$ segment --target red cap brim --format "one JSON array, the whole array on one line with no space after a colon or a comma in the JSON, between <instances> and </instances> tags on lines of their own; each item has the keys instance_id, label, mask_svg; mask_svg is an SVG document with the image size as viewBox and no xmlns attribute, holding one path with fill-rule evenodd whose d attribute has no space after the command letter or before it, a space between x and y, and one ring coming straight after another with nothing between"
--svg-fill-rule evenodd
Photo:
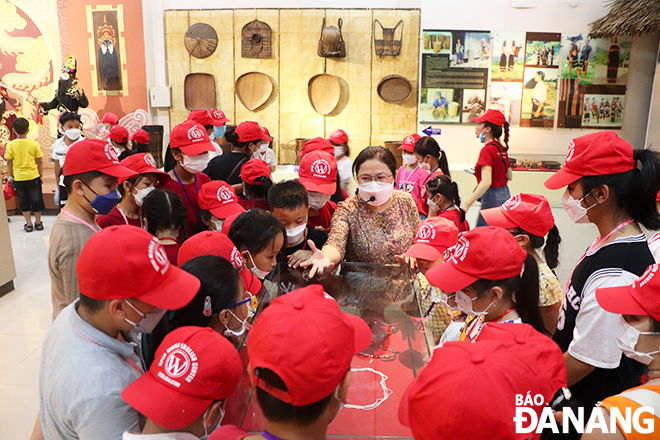
<instances>
[{"instance_id":1,"label":"red cap brim","mask_svg":"<svg viewBox=\"0 0 660 440\"><path fill-rule=\"evenodd\" d=\"M200 398L180 393L165 385L151 374L147 372L125 388L121 395L126 402L140 413L157 424L171 430L181 429L189 425L202 415L211 404L213 399Z\"/></svg>"},{"instance_id":2,"label":"red cap brim","mask_svg":"<svg viewBox=\"0 0 660 440\"><path fill-rule=\"evenodd\" d=\"M211 143L210 141L208 142L201 142L190 145L179 147L184 154L188 156L194 156L210 151L215 151L215 147Z\"/></svg>"},{"instance_id":3,"label":"red cap brim","mask_svg":"<svg viewBox=\"0 0 660 440\"><path fill-rule=\"evenodd\" d=\"M125 179L133 177L138 175L138 173L128 168L124 167L120 165L112 165L107 167L97 169L96 171L115 177Z\"/></svg>"},{"instance_id":4,"label":"red cap brim","mask_svg":"<svg viewBox=\"0 0 660 440\"><path fill-rule=\"evenodd\" d=\"M630 315L651 316L651 314L646 310L633 298L631 285L614 287L596 289L596 298L599 305L605 310L611 313L626 315Z\"/></svg>"},{"instance_id":5,"label":"red cap brim","mask_svg":"<svg viewBox=\"0 0 660 440\"><path fill-rule=\"evenodd\" d=\"M412 153L414 152L414 146L411 146L402 144L399 148L398 146L398 150L403 150Z\"/></svg>"},{"instance_id":6,"label":"red cap brim","mask_svg":"<svg viewBox=\"0 0 660 440\"><path fill-rule=\"evenodd\" d=\"M490 226L500 227L506 229L511 229L519 227L515 224L505 216L500 208L496 207L482 210L479 211L485 221Z\"/></svg>"},{"instance_id":7,"label":"red cap brim","mask_svg":"<svg viewBox=\"0 0 660 440\"><path fill-rule=\"evenodd\" d=\"M144 171L140 173L134 175L145 174L156 174L157 176L157 180L159 184L164 184L168 183L171 179L171 178L168 173L162 171L155 168L153 169ZM118 179L118 184L122 183L130 177L124 177Z\"/></svg>"},{"instance_id":8,"label":"red cap brim","mask_svg":"<svg viewBox=\"0 0 660 440\"><path fill-rule=\"evenodd\" d=\"M228 217L234 214L240 214L246 211L240 204L236 203L231 203L218 208L214 208L209 210L213 215L219 219L223 220Z\"/></svg>"},{"instance_id":9,"label":"red cap brim","mask_svg":"<svg viewBox=\"0 0 660 440\"><path fill-rule=\"evenodd\" d=\"M154 290L133 297L155 307L170 310L177 310L187 305L198 292L201 284L200 280L196 277L184 271L173 265L171 265L165 279Z\"/></svg>"},{"instance_id":10,"label":"red cap brim","mask_svg":"<svg viewBox=\"0 0 660 440\"><path fill-rule=\"evenodd\" d=\"M299 177L299 180L308 191L317 192L322 193L328 195L333 195L336 191L336 181L330 182L319 183L318 181L309 179L303 177Z\"/></svg>"},{"instance_id":11,"label":"red cap brim","mask_svg":"<svg viewBox=\"0 0 660 440\"><path fill-rule=\"evenodd\" d=\"M264 134L262 134L261 140L268 141L273 141L273 138Z\"/></svg>"},{"instance_id":12,"label":"red cap brim","mask_svg":"<svg viewBox=\"0 0 660 440\"><path fill-rule=\"evenodd\" d=\"M446 292L455 292L464 289L479 279L476 277L457 270L454 265L449 262L444 262L444 263L436 266L427 271L426 276L427 280L433 285Z\"/></svg>"},{"instance_id":13,"label":"red cap brim","mask_svg":"<svg viewBox=\"0 0 660 440\"><path fill-rule=\"evenodd\" d=\"M446 247L441 250L427 244L421 243L415 243L402 255L405 257L411 257L424 260L431 261L436 261L441 258Z\"/></svg>"},{"instance_id":14,"label":"red cap brim","mask_svg":"<svg viewBox=\"0 0 660 440\"><path fill-rule=\"evenodd\" d=\"M576 174L568 171L564 168L562 168L559 170L544 182L545 187L552 190L560 189L567 186L572 183L584 176Z\"/></svg>"},{"instance_id":15,"label":"red cap brim","mask_svg":"<svg viewBox=\"0 0 660 440\"><path fill-rule=\"evenodd\" d=\"M240 272L240 275L244 285L245 289L251 294L255 297L261 290L263 285L259 279L247 268L243 268Z\"/></svg>"},{"instance_id":16,"label":"red cap brim","mask_svg":"<svg viewBox=\"0 0 660 440\"><path fill-rule=\"evenodd\" d=\"M363 350L371 344L372 340L372 334L371 330L366 322L361 318L355 315L347 313L344 313L344 316L354 329L354 344L355 354L357 354Z\"/></svg>"}]
</instances>

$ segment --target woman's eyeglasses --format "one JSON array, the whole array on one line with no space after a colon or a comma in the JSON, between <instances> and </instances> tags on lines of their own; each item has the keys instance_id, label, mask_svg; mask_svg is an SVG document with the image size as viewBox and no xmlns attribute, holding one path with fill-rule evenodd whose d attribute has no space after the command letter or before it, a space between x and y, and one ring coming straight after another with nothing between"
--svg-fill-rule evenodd
<instances>
[{"instance_id":1,"label":"woman's eyeglasses","mask_svg":"<svg viewBox=\"0 0 660 440\"><path fill-rule=\"evenodd\" d=\"M358 176L358 183L361 184L367 184L373 182L371 181L375 181L379 183L389 183L389 179L393 176L390 174L381 173L376 176L362 175Z\"/></svg>"}]
</instances>

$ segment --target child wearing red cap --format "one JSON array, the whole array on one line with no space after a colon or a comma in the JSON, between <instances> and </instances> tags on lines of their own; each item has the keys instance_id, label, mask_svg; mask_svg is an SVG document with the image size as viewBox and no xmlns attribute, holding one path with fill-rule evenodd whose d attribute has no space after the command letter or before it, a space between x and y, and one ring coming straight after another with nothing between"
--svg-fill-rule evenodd
<instances>
[{"instance_id":1,"label":"child wearing red cap","mask_svg":"<svg viewBox=\"0 0 660 440\"><path fill-rule=\"evenodd\" d=\"M426 192L426 184L432 179L440 175L446 175L450 177L450 173L446 154L440 147L436 140L430 136L424 136L415 141L413 149L413 154L417 160L421 169L428 172L421 184L419 196L416 201L421 218L428 217L429 209L427 201L428 199Z\"/></svg>"},{"instance_id":2,"label":"child wearing red cap","mask_svg":"<svg viewBox=\"0 0 660 440\"><path fill-rule=\"evenodd\" d=\"M225 131L225 126L226 122L230 122L220 109L196 109L191 112L188 117L187 120L193 121L203 126L206 130L210 141L214 147L214 151L209 151L209 160L215 157L223 154L223 150L215 140L224 137Z\"/></svg>"},{"instance_id":3,"label":"child wearing red cap","mask_svg":"<svg viewBox=\"0 0 660 440\"><path fill-rule=\"evenodd\" d=\"M421 272L415 279L424 318L428 318L426 324L431 330L437 344L453 317L457 313L452 313L442 301L441 291L434 286L430 285L425 275L432 268L443 263L443 255L447 248L455 245L458 239L458 230L452 222L439 216L423 221L418 225L413 245L403 254L403 258L414 259L413 267L417 266Z\"/></svg>"},{"instance_id":4,"label":"child wearing red cap","mask_svg":"<svg viewBox=\"0 0 660 440\"><path fill-rule=\"evenodd\" d=\"M123 389L144 374L144 367L138 351L136 338L139 333L150 333L167 310L175 310L184 306L194 297L200 286L199 279L168 263L164 250L156 238L139 228L124 225L107 228L91 237L82 251L76 265L79 282L80 298L63 310L48 331L42 348L39 381L41 423L44 437L69 440L89 438L104 440L118 440L124 431L138 431L141 426L140 414L120 399Z\"/></svg>"},{"instance_id":5,"label":"child wearing red cap","mask_svg":"<svg viewBox=\"0 0 660 440\"><path fill-rule=\"evenodd\" d=\"M314 439L325 439L328 426L346 401L351 378L351 362L353 357L368 346L372 339L371 331L365 321L354 315L343 313L335 300L323 291L322 285L315 285L295 290L273 300L256 321L248 337L249 375L256 389L257 400L266 420L265 430L259 434L227 437L227 427L220 427L209 439L214 440L229 438L245 438L251 440L266 440L297 438Z\"/></svg>"},{"instance_id":6,"label":"child wearing red cap","mask_svg":"<svg viewBox=\"0 0 660 440\"><path fill-rule=\"evenodd\" d=\"M186 209L180 197L173 192L168 190L156 189L151 192L144 198L141 213L143 228L158 239L164 248L169 261L176 266L177 262L177 256L180 245L179 236L185 241L187 237L186 226L186 222L187 214Z\"/></svg>"},{"instance_id":7,"label":"child wearing red cap","mask_svg":"<svg viewBox=\"0 0 660 440\"><path fill-rule=\"evenodd\" d=\"M110 130L109 134L109 138L108 142L114 147L117 152L120 161L133 153L133 152L128 145L129 138L129 134L126 128L122 126L117 125Z\"/></svg>"},{"instance_id":8,"label":"child wearing red cap","mask_svg":"<svg viewBox=\"0 0 660 440\"><path fill-rule=\"evenodd\" d=\"M170 180L170 176L166 173L157 169L152 157L147 153L136 153L119 162L124 166L140 174L135 177L127 178L120 178L118 181L119 185L118 190L122 198L120 203L116 205L108 215L98 215L96 222L102 229L113 225L120 225L124 224L136 226L142 228L142 219L139 211L145 196L155 189L157 183L163 183Z\"/></svg>"},{"instance_id":9,"label":"child wearing red cap","mask_svg":"<svg viewBox=\"0 0 660 440\"><path fill-rule=\"evenodd\" d=\"M54 166L53 168L56 182L58 182L55 195L55 203L61 208L65 203L67 199L67 193L63 182L62 167L65 161L66 155L70 147L75 143L83 140L82 131L82 123L80 115L70 112L64 112L60 114L58 121L58 131L64 135L52 143L51 150L51 161Z\"/></svg>"},{"instance_id":10,"label":"child wearing red cap","mask_svg":"<svg viewBox=\"0 0 660 440\"><path fill-rule=\"evenodd\" d=\"M240 357L232 345L211 329L195 327L181 327L166 336L156 353L157 360L144 375L131 384L120 395L129 405L147 418L142 435L127 431L123 434L122 440L157 439L195 439L206 438L221 423L224 416L227 398L232 395L239 382L242 372Z\"/></svg>"},{"instance_id":11,"label":"child wearing red cap","mask_svg":"<svg viewBox=\"0 0 660 440\"><path fill-rule=\"evenodd\" d=\"M522 322L530 324L539 332L547 334L539 308L539 294L538 267L535 258L524 251L509 232L501 228L489 227L480 227L465 233L458 237L457 244L447 250L443 264L436 266L427 272L429 282L443 291L446 296L442 299L450 309L457 309L469 316L461 332L460 340L475 340L485 322ZM450 340L447 331L441 341Z\"/></svg>"},{"instance_id":12,"label":"child wearing red cap","mask_svg":"<svg viewBox=\"0 0 660 440\"><path fill-rule=\"evenodd\" d=\"M488 225L504 228L511 232L524 250L534 257L537 262L539 270L539 303L547 331L552 334L556 329L559 310L564 296L558 279L553 270L558 266L559 245L561 241L558 229L555 224L551 208L546 198L541 195L520 193L514 196L498 208L483 209L481 213ZM542 248L545 243L544 254L545 260L540 257L536 249Z\"/></svg>"},{"instance_id":13,"label":"child wearing red cap","mask_svg":"<svg viewBox=\"0 0 660 440\"><path fill-rule=\"evenodd\" d=\"M307 260L311 255L309 248L308 240L312 241L317 248L321 248L327 240L327 234L321 230L308 225L309 195L303 184L295 180L288 180L275 185L268 191L268 201L269 209L285 228L287 235L287 247L278 257L278 261L283 263L288 262L289 266L296 267L303 261Z\"/></svg>"},{"instance_id":14,"label":"child wearing red cap","mask_svg":"<svg viewBox=\"0 0 660 440\"><path fill-rule=\"evenodd\" d=\"M245 198L239 198L238 202L245 210L257 208L265 210L268 210L268 203L267 199L269 190L272 186L271 173L272 168L263 160L259 158L252 158L242 166L240 175L242 182L242 192Z\"/></svg>"},{"instance_id":15,"label":"child wearing red cap","mask_svg":"<svg viewBox=\"0 0 660 440\"><path fill-rule=\"evenodd\" d=\"M166 154L165 163L165 171L171 176L171 182L158 185L158 188L167 189L176 193L181 199L186 207L187 215L186 219L187 233L188 238L196 232L199 219L199 208L198 195L200 187L211 180L207 175L203 173L209 162L209 151L215 151L203 126L193 121L188 120L174 127L170 136L170 144Z\"/></svg>"},{"instance_id":16,"label":"child wearing red cap","mask_svg":"<svg viewBox=\"0 0 660 440\"><path fill-rule=\"evenodd\" d=\"M243 213L245 210L238 202L238 198L232 186L222 181L211 181L202 186L198 195L200 208L200 219L203 224L198 225L198 230L208 230L221 232L224 220L230 215Z\"/></svg>"},{"instance_id":17,"label":"child wearing red cap","mask_svg":"<svg viewBox=\"0 0 660 440\"><path fill-rule=\"evenodd\" d=\"M507 152L509 148L509 125L501 111L490 109L481 116L472 120L478 124L475 130L475 135L484 145L479 154L479 158L475 167L475 175L478 184L474 191L461 205L461 209L466 213L476 200L481 200L481 209L485 209L497 207L511 197L507 183L513 176ZM482 216L478 216L477 227L487 225ZM499 140L504 132L503 145Z\"/></svg>"},{"instance_id":18,"label":"child wearing red cap","mask_svg":"<svg viewBox=\"0 0 660 440\"><path fill-rule=\"evenodd\" d=\"M544 183L548 189L567 188L561 202L570 219L577 223L594 223L600 234L578 262L565 289L566 297L562 304L556 331L553 337L565 354L569 384L573 396L571 400L586 408L585 417L589 416L592 408L604 398L640 384L647 367L634 360L621 356L621 351L616 342L617 316L605 311L596 301L596 289L630 284L654 262L641 226L654 230L660 228L660 220L655 201L660 185L660 163L651 150L636 150L613 131L602 131L572 139L564 166Z\"/></svg>"},{"instance_id":19,"label":"child wearing red cap","mask_svg":"<svg viewBox=\"0 0 660 440\"><path fill-rule=\"evenodd\" d=\"M100 122L101 126L99 127L102 134L103 134L103 138L108 138L111 129L117 125L119 120L116 114L110 112L106 112Z\"/></svg>"},{"instance_id":20,"label":"child wearing red cap","mask_svg":"<svg viewBox=\"0 0 660 440\"><path fill-rule=\"evenodd\" d=\"M149 153L149 143L150 139L149 135L145 130L141 129L137 129L129 136L130 146L131 150L140 153Z\"/></svg>"},{"instance_id":21,"label":"child wearing red cap","mask_svg":"<svg viewBox=\"0 0 660 440\"><path fill-rule=\"evenodd\" d=\"M71 146L67 153L65 166L63 168L64 183L68 196L67 202L53 224L49 242L48 265L51 278L51 289L53 305L53 320L69 304L78 298L78 279L75 269L78 257L88 239L100 229L93 220L97 214L108 214L119 201L119 195L117 191L117 179L132 177L137 173L120 165L113 147L101 140L86 139Z\"/></svg>"},{"instance_id":22,"label":"child wearing red cap","mask_svg":"<svg viewBox=\"0 0 660 440\"><path fill-rule=\"evenodd\" d=\"M422 168L418 158L413 153L415 144L421 137L416 134L405 136L402 145L397 149L402 150L402 156L404 163L397 172L396 181L395 185L398 190L409 193L417 203L420 197L424 183L429 175L428 171Z\"/></svg>"},{"instance_id":23,"label":"child wearing red cap","mask_svg":"<svg viewBox=\"0 0 660 440\"><path fill-rule=\"evenodd\" d=\"M624 355L649 367L648 379L643 385L634 387L616 395L605 398L599 405L602 409L603 418L609 430L613 407L621 414L636 413L641 407L654 408L654 415L644 414L641 422L628 427L629 432L624 434L620 419L616 421L617 431L604 436L601 429L597 428L591 433L585 433L581 438L585 440L598 440L604 438L622 440L648 439L657 437L658 427L660 423L660 367L660 284L659 265L653 264L632 285L597 289L596 298L600 306L609 312L619 315L620 321L616 328L616 340Z\"/></svg>"},{"instance_id":24,"label":"child wearing red cap","mask_svg":"<svg viewBox=\"0 0 660 440\"><path fill-rule=\"evenodd\" d=\"M440 175L429 180L426 184L427 203L429 208L428 218L437 216L448 219L453 222L461 233L469 231L470 227L465 215L465 212L460 209L461 201L457 183L448 176Z\"/></svg>"},{"instance_id":25,"label":"child wearing red cap","mask_svg":"<svg viewBox=\"0 0 660 440\"><path fill-rule=\"evenodd\" d=\"M349 137L343 130L339 129L332 133L329 139L328 139L334 148L334 156L336 160L338 169L338 179L342 190L347 191L349 190L349 186L353 180L352 167L353 163L350 158L350 148L348 144Z\"/></svg>"},{"instance_id":26,"label":"child wearing red cap","mask_svg":"<svg viewBox=\"0 0 660 440\"><path fill-rule=\"evenodd\" d=\"M319 227L326 232L330 230L332 217L336 209L336 204L330 200L331 196L336 192L337 186L337 164L333 156L323 151L317 150L312 150L305 154L300 162L299 171L299 180L304 186L308 193L309 210L308 215L308 225L315 227Z\"/></svg>"},{"instance_id":27,"label":"child wearing red cap","mask_svg":"<svg viewBox=\"0 0 660 440\"><path fill-rule=\"evenodd\" d=\"M275 153L272 149L272 141L268 141L261 143L258 149L252 156L252 158L259 159L263 161L267 164L269 168L271 173L275 171L277 164L277 159ZM268 129L262 126L261 128L263 132L266 136L271 137Z\"/></svg>"}]
</instances>

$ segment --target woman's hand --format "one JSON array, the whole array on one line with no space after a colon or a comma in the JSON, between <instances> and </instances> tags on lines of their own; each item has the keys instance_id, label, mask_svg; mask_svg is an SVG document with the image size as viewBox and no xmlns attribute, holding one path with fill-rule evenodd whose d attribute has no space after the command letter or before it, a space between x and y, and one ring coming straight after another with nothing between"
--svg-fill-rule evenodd
<instances>
[{"instance_id":1,"label":"woman's hand","mask_svg":"<svg viewBox=\"0 0 660 440\"><path fill-rule=\"evenodd\" d=\"M296 268L302 263L308 260L313 255L313 251L309 250L299 250L294 253L288 257L288 263L289 267Z\"/></svg>"},{"instance_id":2,"label":"woman's hand","mask_svg":"<svg viewBox=\"0 0 660 440\"><path fill-rule=\"evenodd\" d=\"M395 255L395 260L400 263L408 265L413 272L417 267L417 263L415 258L413 257L406 257L402 255Z\"/></svg>"},{"instance_id":3,"label":"woman's hand","mask_svg":"<svg viewBox=\"0 0 660 440\"><path fill-rule=\"evenodd\" d=\"M323 273L326 269L331 268L334 264L331 259L320 250L316 248L315 244L312 240L308 240L308 244L312 253L312 254L307 260L300 263L299 266L303 268L311 267L308 278L313 278L316 273Z\"/></svg>"}]
</instances>

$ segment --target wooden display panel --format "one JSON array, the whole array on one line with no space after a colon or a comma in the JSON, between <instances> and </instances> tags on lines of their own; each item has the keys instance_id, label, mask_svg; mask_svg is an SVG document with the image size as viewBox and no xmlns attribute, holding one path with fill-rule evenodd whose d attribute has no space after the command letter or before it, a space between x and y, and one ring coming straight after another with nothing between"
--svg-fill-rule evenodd
<instances>
[{"instance_id":1,"label":"wooden display panel","mask_svg":"<svg viewBox=\"0 0 660 440\"><path fill-rule=\"evenodd\" d=\"M187 118L189 111L185 109L184 88L184 83L185 77L190 71L190 63L191 57L185 48L184 43L184 35L190 25L189 20L189 11L166 11L165 16L165 33L167 52L168 80L171 87L172 99L172 105L170 109L170 122L171 128Z\"/></svg>"}]
</instances>

